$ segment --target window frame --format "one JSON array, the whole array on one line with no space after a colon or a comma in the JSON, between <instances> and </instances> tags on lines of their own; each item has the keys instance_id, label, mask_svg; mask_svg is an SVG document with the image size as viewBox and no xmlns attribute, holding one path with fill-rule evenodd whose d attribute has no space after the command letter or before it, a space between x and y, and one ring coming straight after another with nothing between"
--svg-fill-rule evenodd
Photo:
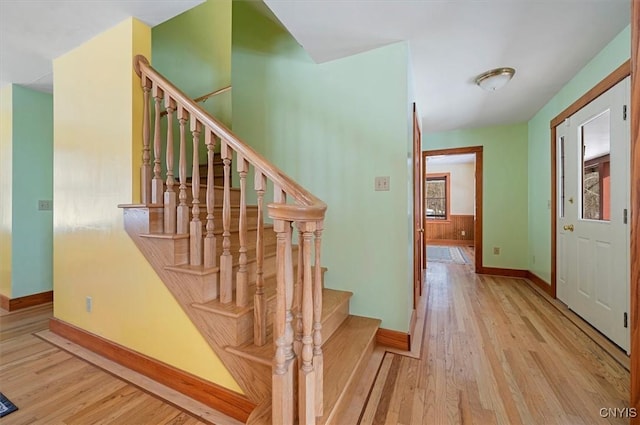
<instances>
[{"instance_id":1,"label":"window frame","mask_svg":"<svg viewBox=\"0 0 640 425\"><path fill-rule=\"evenodd\" d=\"M448 172L444 173L426 173L425 178L425 186L424 203L425 219L430 223L447 223L451 222L451 173ZM433 217L429 217L427 214L427 185L430 180L444 180L445 184L445 218L441 219Z\"/></svg>"}]
</instances>

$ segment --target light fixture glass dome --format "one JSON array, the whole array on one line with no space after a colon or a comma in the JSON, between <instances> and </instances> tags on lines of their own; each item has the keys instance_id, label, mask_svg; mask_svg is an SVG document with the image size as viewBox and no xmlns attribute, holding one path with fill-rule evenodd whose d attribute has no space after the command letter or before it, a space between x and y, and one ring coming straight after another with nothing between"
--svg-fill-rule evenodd
<instances>
[{"instance_id":1,"label":"light fixture glass dome","mask_svg":"<svg viewBox=\"0 0 640 425\"><path fill-rule=\"evenodd\" d=\"M507 67L502 67L504 68L499 68L488 71L478 76L475 81L478 86L485 90L490 91L495 91L503 87L511 80L515 73L515 69Z\"/></svg>"}]
</instances>

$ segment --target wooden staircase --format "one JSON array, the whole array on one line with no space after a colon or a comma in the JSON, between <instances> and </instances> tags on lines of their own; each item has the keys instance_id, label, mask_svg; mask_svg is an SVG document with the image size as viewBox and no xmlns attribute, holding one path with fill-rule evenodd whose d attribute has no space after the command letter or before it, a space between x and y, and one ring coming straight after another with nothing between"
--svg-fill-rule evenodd
<instances>
[{"instance_id":1,"label":"wooden staircase","mask_svg":"<svg viewBox=\"0 0 640 425\"><path fill-rule=\"evenodd\" d=\"M336 420L334 414L348 387L373 349L379 320L349 315L350 292L324 288L324 272L320 258L325 205L282 173L205 112L152 68L144 58L137 56L135 64L144 92L143 162L141 172L142 200L140 204L123 205L125 229L161 279L239 384L254 409L230 409L224 412L249 424L329 424ZM166 136L160 134L160 120L165 111L170 124L177 117L179 139L178 160L179 176L173 177L173 128L169 124ZM252 174L257 205L247 205L247 178ZM203 134L207 151L207 166L200 165L198 149ZM231 188L231 159L239 176L240 188ZM194 147L190 162L184 154L188 131ZM165 144L166 177L161 175L162 144ZM152 148L150 102L155 106ZM191 165L191 177L185 172L189 161ZM202 185L200 174L207 174ZM267 211L271 224L264 218Z\"/></svg>"}]
</instances>

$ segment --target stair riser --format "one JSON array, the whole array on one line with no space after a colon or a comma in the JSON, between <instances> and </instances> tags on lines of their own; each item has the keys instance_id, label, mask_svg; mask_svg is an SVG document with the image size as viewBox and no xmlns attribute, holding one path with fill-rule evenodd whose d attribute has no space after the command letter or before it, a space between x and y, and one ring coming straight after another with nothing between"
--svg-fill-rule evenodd
<instances>
[{"instance_id":1,"label":"stair riser","mask_svg":"<svg viewBox=\"0 0 640 425\"><path fill-rule=\"evenodd\" d=\"M214 205L218 206L222 206L224 197L224 191L223 187L215 186L214 189ZM237 189L231 189L229 193L230 193L230 206L239 206L240 200L240 191ZM199 197L200 205L206 205L206 189L205 178L201 181L203 182L200 186ZM191 205L193 197L191 184L188 184L186 190L187 200L187 204ZM179 195L179 186L174 186L174 191Z\"/></svg>"},{"instance_id":2,"label":"stair riser","mask_svg":"<svg viewBox=\"0 0 640 425\"><path fill-rule=\"evenodd\" d=\"M251 230L247 232L247 240L246 244L247 252L247 262L251 260L255 259L255 251L257 231L255 230ZM269 230L265 230L263 239L264 241L264 253L269 254L275 252L276 246L276 238L275 233ZM240 247L239 234L236 232L230 234L230 240L231 244L229 249L235 263L239 262L239 251ZM223 254L223 247L222 249L223 239L222 235L216 235L216 254L218 257Z\"/></svg>"}]
</instances>

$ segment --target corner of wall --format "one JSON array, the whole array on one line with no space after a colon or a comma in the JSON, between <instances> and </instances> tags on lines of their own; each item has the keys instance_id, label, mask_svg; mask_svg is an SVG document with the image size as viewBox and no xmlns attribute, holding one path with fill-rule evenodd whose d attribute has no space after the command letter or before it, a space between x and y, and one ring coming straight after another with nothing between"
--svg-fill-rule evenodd
<instances>
[{"instance_id":1,"label":"corner of wall","mask_svg":"<svg viewBox=\"0 0 640 425\"><path fill-rule=\"evenodd\" d=\"M122 212L116 205L132 201L132 177L137 174L137 162L142 151L132 146L132 141L140 137L141 103L134 99L141 95L140 83L133 70L133 55L140 53L149 55L151 51L150 30L138 21L129 18L54 61L54 176L54 309L55 317L111 341L237 392L242 392L233 378L125 232ZM93 307L91 311L85 310L85 299L92 296Z\"/></svg>"},{"instance_id":2,"label":"corner of wall","mask_svg":"<svg viewBox=\"0 0 640 425\"><path fill-rule=\"evenodd\" d=\"M11 280L12 276L11 270L12 252L11 248L12 240L12 175L13 141L13 85L7 85L0 88L0 186L2 189L0 192L0 294L10 298L12 295Z\"/></svg>"}]
</instances>

